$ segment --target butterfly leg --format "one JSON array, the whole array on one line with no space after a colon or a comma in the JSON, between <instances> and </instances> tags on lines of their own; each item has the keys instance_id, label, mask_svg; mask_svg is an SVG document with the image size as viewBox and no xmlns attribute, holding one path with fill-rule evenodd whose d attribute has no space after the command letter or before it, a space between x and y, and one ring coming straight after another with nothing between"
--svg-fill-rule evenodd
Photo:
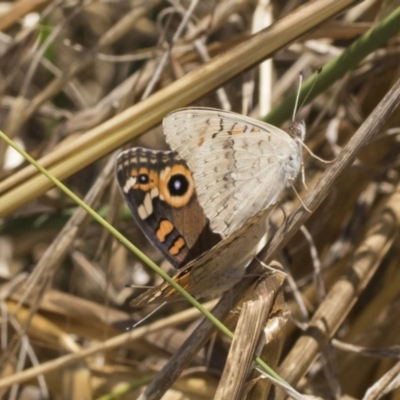
<instances>
[{"instance_id":1,"label":"butterfly leg","mask_svg":"<svg viewBox=\"0 0 400 400\"><path fill-rule=\"evenodd\" d=\"M294 180L289 180L290 183L292 188L300 202L303 207L307 212L312 213L312 211L305 205L297 191L294 186L293 181Z\"/></svg>"},{"instance_id":2,"label":"butterfly leg","mask_svg":"<svg viewBox=\"0 0 400 400\"><path fill-rule=\"evenodd\" d=\"M302 179L302 183L306 191L308 191L308 188L306 184L305 175L305 171L304 162L302 159L301 164L301 171Z\"/></svg>"},{"instance_id":3,"label":"butterfly leg","mask_svg":"<svg viewBox=\"0 0 400 400\"><path fill-rule=\"evenodd\" d=\"M274 260L272 261L268 264L265 263L257 257L256 258L256 259L260 264L263 268L271 272L276 273L280 273L284 275L286 278L287 274L283 271L283 266L277 261Z\"/></svg>"}]
</instances>

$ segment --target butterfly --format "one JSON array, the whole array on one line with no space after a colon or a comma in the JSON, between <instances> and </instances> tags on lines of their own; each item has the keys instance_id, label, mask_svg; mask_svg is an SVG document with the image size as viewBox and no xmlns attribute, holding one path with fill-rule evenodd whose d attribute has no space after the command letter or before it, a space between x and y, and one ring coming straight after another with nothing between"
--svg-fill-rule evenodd
<instances>
[{"instance_id":1,"label":"butterfly","mask_svg":"<svg viewBox=\"0 0 400 400\"><path fill-rule=\"evenodd\" d=\"M212 232L197 199L191 174L185 163L176 153L169 151L157 151L141 148L133 148L123 152L118 156L116 168L118 182L122 193L137 223L152 244L156 246L179 271L172 278L197 298L218 296L227 290L242 278L246 266L255 255L256 246L265 234L266 213L260 213L249 220L243 227L228 238L221 241L221 236ZM166 282L145 292L133 300L129 305L136 306L181 299L180 294Z\"/></svg>"},{"instance_id":2,"label":"butterfly","mask_svg":"<svg viewBox=\"0 0 400 400\"><path fill-rule=\"evenodd\" d=\"M254 256L257 245L265 233L267 219L282 190L290 180L296 177L301 167L301 148L297 139L303 140L304 132L302 126L293 128L289 134L273 126L235 113L203 108L186 108L171 113L163 120L164 132L168 142L174 151L156 151L140 148L130 149L120 154L117 161L117 176L122 193L138 224L150 240L179 271L172 278L196 297L217 296L230 288L243 276L246 266ZM179 294L167 282L147 291L132 301L130 305L137 306L179 298Z\"/></svg>"}]
</instances>

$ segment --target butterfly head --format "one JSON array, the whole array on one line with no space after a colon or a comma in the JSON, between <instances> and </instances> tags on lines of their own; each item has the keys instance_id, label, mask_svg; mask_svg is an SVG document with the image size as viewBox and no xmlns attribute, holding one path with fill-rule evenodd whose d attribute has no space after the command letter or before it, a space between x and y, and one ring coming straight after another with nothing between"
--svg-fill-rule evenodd
<instances>
[{"instance_id":1,"label":"butterfly head","mask_svg":"<svg viewBox=\"0 0 400 400\"><path fill-rule=\"evenodd\" d=\"M304 120L300 121L293 121L290 125L287 130L288 135L291 137L295 140L299 140L302 142L304 141L306 130L306 128Z\"/></svg>"}]
</instances>

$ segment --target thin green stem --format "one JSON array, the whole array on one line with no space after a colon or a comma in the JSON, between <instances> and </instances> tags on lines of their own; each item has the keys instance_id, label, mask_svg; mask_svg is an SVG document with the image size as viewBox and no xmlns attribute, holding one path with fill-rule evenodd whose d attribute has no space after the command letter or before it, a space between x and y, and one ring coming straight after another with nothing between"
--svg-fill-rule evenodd
<instances>
[{"instance_id":1,"label":"thin green stem","mask_svg":"<svg viewBox=\"0 0 400 400\"><path fill-rule=\"evenodd\" d=\"M6 135L0 130L0 137L24 157L29 162L51 181L51 182L71 198L81 207L92 216L92 218L105 228L117 239L153 270L158 274L183 296L206 317L223 333L231 339L234 337L233 333L228 329L210 312L206 309L194 298L151 260L110 224L98 214L60 181L49 173L46 169L36 162L32 157L16 144ZM287 383L260 359L257 357L256 361L260 368L273 377L283 383Z\"/></svg>"},{"instance_id":2,"label":"thin green stem","mask_svg":"<svg viewBox=\"0 0 400 400\"><path fill-rule=\"evenodd\" d=\"M400 30L400 6L381 22L369 30L351 45L339 56L324 66L312 91L310 90L316 79L317 72L310 76L302 86L300 94L300 99L304 99L308 93L307 103L308 103L342 77L349 71L357 67L361 60L384 44L390 38L397 34ZM297 92L291 94L268 114L263 120L273 125L279 125L290 118L293 111Z\"/></svg>"}]
</instances>

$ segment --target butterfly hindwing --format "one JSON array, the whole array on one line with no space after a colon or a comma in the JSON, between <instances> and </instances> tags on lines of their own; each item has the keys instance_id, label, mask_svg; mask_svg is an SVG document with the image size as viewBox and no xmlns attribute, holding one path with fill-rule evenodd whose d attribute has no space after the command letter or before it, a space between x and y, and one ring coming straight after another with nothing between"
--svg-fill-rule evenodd
<instances>
[{"instance_id":1,"label":"butterfly hindwing","mask_svg":"<svg viewBox=\"0 0 400 400\"><path fill-rule=\"evenodd\" d=\"M172 278L176 282L196 298L213 297L220 295L231 287L242 278L247 265L255 255L257 246L261 238L265 235L266 223L267 219L272 208L268 210L263 210L251 218L238 230L228 238L220 242L210 250L189 263L178 271ZM130 302L130 306L136 307L151 304L157 304L167 301L174 301L182 298L176 290L166 282L164 282L140 295Z\"/></svg>"}]
</instances>

